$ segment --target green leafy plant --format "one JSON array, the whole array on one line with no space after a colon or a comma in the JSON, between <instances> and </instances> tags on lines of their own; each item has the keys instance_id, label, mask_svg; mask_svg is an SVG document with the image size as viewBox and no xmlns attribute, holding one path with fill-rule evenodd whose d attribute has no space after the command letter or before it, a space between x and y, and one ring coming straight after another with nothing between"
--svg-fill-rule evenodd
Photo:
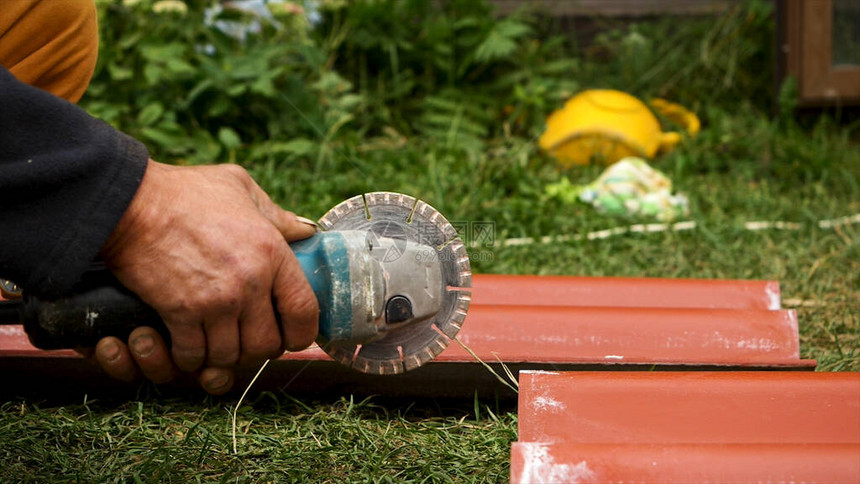
<instances>
[{"instance_id":1,"label":"green leafy plant","mask_svg":"<svg viewBox=\"0 0 860 484\"><path fill-rule=\"evenodd\" d=\"M100 62L84 104L88 110L147 142L157 155L190 161L217 161L245 145L269 141L283 144L269 147L274 150L293 140L322 135L329 142L349 117L343 113L354 109L362 102L325 63L327 57L308 36L307 26L296 28L298 12L281 12L280 16L262 17L237 10L216 9L217 3L200 1L188 2L186 9L165 11L157 9L159 2L143 1L101 3L101 45ZM238 36L228 28L237 26L248 29Z\"/></svg>"},{"instance_id":2,"label":"green leafy plant","mask_svg":"<svg viewBox=\"0 0 860 484\"><path fill-rule=\"evenodd\" d=\"M530 131L560 99L576 90L577 84L572 80L575 61L554 59L562 50L563 42L557 37L544 41L534 37L535 20L525 14L498 19L486 3L473 1L379 0L350 3L337 19L345 33L334 47L336 54L336 68L354 82L372 107L364 113L367 130L374 131L383 126L392 126L400 132L428 135L449 147L461 143L467 148L481 148L480 138L500 134L507 123L508 131Z\"/></svg>"}]
</instances>

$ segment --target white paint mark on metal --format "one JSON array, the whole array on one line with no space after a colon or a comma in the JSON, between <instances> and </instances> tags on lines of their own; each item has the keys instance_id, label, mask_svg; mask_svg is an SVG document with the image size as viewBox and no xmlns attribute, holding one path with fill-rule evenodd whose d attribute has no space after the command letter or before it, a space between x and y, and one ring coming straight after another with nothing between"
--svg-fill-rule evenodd
<instances>
[{"instance_id":1,"label":"white paint mark on metal","mask_svg":"<svg viewBox=\"0 0 860 484\"><path fill-rule=\"evenodd\" d=\"M781 349L779 345L772 340L764 338L760 338L758 339L738 340L736 343L736 347L740 349L749 349L755 351L761 351L768 352Z\"/></svg>"},{"instance_id":2,"label":"white paint mark on metal","mask_svg":"<svg viewBox=\"0 0 860 484\"><path fill-rule=\"evenodd\" d=\"M620 355L606 355L605 354L604 359L609 360L623 360L624 358L624 356Z\"/></svg>"},{"instance_id":3,"label":"white paint mark on metal","mask_svg":"<svg viewBox=\"0 0 860 484\"><path fill-rule=\"evenodd\" d=\"M557 412L562 411L566 408L565 404L548 396L544 395L545 396L538 396L532 400L532 404L533 408L537 411L548 411Z\"/></svg>"},{"instance_id":4,"label":"white paint mark on metal","mask_svg":"<svg viewBox=\"0 0 860 484\"><path fill-rule=\"evenodd\" d=\"M788 325L793 334L798 334L799 329L799 325L797 316L797 312L794 310L787 310ZM792 357L795 358L800 358L800 348L799 343L794 349Z\"/></svg>"},{"instance_id":5,"label":"white paint mark on metal","mask_svg":"<svg viewBox=\"0 0 860 484\"><path fill-rule=\"evenodd\" d=\"M765 352L780 351L782 348L780 344L769 338L751 338L727 337L715 330L712 337L702 343L702 347L716 347L729 350L733 348L742 349L758 352Z\"/></svg>"},{"instance_id":6,"label":"white paint mark on metal","mask_svg":"<svg viewBox=\"0 0 860 484\"><path fill-rule=\"evenodd\" d=\"M9 336L21 336L25 335L22 327L17 325L0 325L0 335Z\"/></svg>"},{"instance_id":7,"label":"white paint mark on metal","mask_svg":"<svg viewBox=\"0 0 860 484\"><path fill-rule=\"evenodd\" d=\"M520 484L546 484L557 483L584 484L597 482L597 476L589 467L587 461L582 461L576 464L563 464L555 462L546 445L535 443L522 445L522 457L524 462L519 480Z\"/></svg>"},{"instance_id":8,"label":"white paint mark on metal","mask_svg":"<svg viewBox=\"0 0 860 484\"><path fill-rule=\"evenodd\" d=\"M777 310L781 309L780 287L778 282L771 281L765 285L765 293L768 299L768 303L767 306L769 310Z\"/></svg>"}]
</instances>

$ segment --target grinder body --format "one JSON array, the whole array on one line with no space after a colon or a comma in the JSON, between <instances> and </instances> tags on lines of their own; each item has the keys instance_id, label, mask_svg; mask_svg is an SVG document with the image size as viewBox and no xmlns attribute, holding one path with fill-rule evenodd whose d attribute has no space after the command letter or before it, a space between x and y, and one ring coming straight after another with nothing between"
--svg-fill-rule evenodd
<instances>
[{"instance_id":1,"label":"grinder body","mask_svg":"<svg viewBox=\"0 0 860 484\"><path fill-rule=\"evenodd\" d=\"M471 269L465 248L455 228L433 207L410 196L389 192L374 192L353 197L332 208L319 221L321 231L307 239L290 244L320 305L318 345L338 362L361 372L380 375L402 373L431 361L456 337L470 304ZM157 312L120 284L106 268L88 270L71 293L60 298L47 300L24 293L22 300L0 302L0 324L23 324L33 345L43 349L92 347L104 336L115 336L125 340L135 327L150 326L158 330L170 344L169 332ZM9 289L0 283L0 290Z\"/></svg>"},{"instance_id":2,"label":"grinder body","mask_svg":"<svg viewBox=\"0 0 860 484\"><path fill-rule=\"evenodd\" d=\"M308 239L290 244L317 298L320 307L319 322L319 339L327 344L331 342L361 343L371 341L378 336L384 325L380 318L384 311L385 299L384 277L378 263L366 252L366 236L360 231L320 232ZM125 339L135 327L147 325L158 329L166 339L169 335L159 315L130 291L126 289L105 269L87 271L71 295L51 300L25 295L18 320L23 325L33 345L42 349L56 349L94 346L101 337L114 336Z\"/></svg>"}]
</instances>

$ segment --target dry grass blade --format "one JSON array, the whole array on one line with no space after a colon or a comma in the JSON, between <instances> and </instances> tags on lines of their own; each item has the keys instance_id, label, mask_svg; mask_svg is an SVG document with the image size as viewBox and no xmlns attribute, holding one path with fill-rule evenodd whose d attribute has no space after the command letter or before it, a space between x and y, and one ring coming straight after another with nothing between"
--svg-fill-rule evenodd
<instances>
[{"instance_id":1,"label":"dry grass blade","mask_svg":"<svg viewBox=\"0 0 860 484\"><path fill-rule=\"evenodd\" d=\"M518 383L509 370L504 364L502 365L513 384L503 377L484 361L457 337L453 339L477 361L480 363L503 384L514 392L518 394Z\"/></svg>"},{"instance_id":2,"label":"dry grass blade","mask_svg":"<svg viewBox=\"0 0 860 484\"><path fill-rule=\"evenodd\" d=\"M247 394L260 375L269 363L270 359L267 359L261 366L258 371L246 388L235 406L232 417L232 435L233 453L237 454L237 439L236 434L238 410Z\"/></svg>"}]
</instances>

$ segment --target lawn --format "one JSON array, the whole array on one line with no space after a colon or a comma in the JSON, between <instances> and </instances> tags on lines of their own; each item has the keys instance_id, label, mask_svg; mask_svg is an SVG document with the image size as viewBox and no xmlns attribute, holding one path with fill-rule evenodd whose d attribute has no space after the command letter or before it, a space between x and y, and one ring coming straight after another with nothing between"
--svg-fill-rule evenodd
<instances>
[{"instance_id":1,"label":"lawn","mask_svg":"<svg viewBox=\"0 0 860 484\"><path fill-rule=\"evenodd\" d=\"M319 12L278 12L279 29L271 24L239 41L204 23L203 2L190 2L186 11L149 14L153 1L101 3L102 59L83 107L148 143L156 159L175 163L232 162L243 164L280 205L314 219L341 200L366 191L390 190L414 195L436 207L451 220L492 222L497 242L472 260L475 272L488 273L764 279L781 281L783 304L799 312L802 357L818 359L820 371L860 371L860 224L848 222L827 228L818 222L860 214L860 123L854 111L796 111L794 86L789 80L773 95L773 17L768 3L750 2L713 18L647 19L630 24L600 18L601 34L585 43L550 19L526 15L496 20L480 2L385 1L340 3L323 0ZM6 481L441 482L499 482L507 480L510 441L516 440L516 412L510 402L487 400L450 401L292 395L288 386L277 392L252 392L239 414L238 454L232 454L229 411L238 397L211 398L196 391L165 391L143 383L136 399L70 394L57 399L6 394L0 409L0 480ZM535 146L546 115L581 88L618 88L646 99L656 94L687 106L702 118L702 133L652 162L689 198L694 230L623 234L601 239L504 246L506 238L577 235L654 220L603 215L587 205L550 196L546 187L565 178L575 185L595 180L602 166L561 168ZM754 221L793 222L791 228L746 229Z\"/></svg>"}]
</instances>

